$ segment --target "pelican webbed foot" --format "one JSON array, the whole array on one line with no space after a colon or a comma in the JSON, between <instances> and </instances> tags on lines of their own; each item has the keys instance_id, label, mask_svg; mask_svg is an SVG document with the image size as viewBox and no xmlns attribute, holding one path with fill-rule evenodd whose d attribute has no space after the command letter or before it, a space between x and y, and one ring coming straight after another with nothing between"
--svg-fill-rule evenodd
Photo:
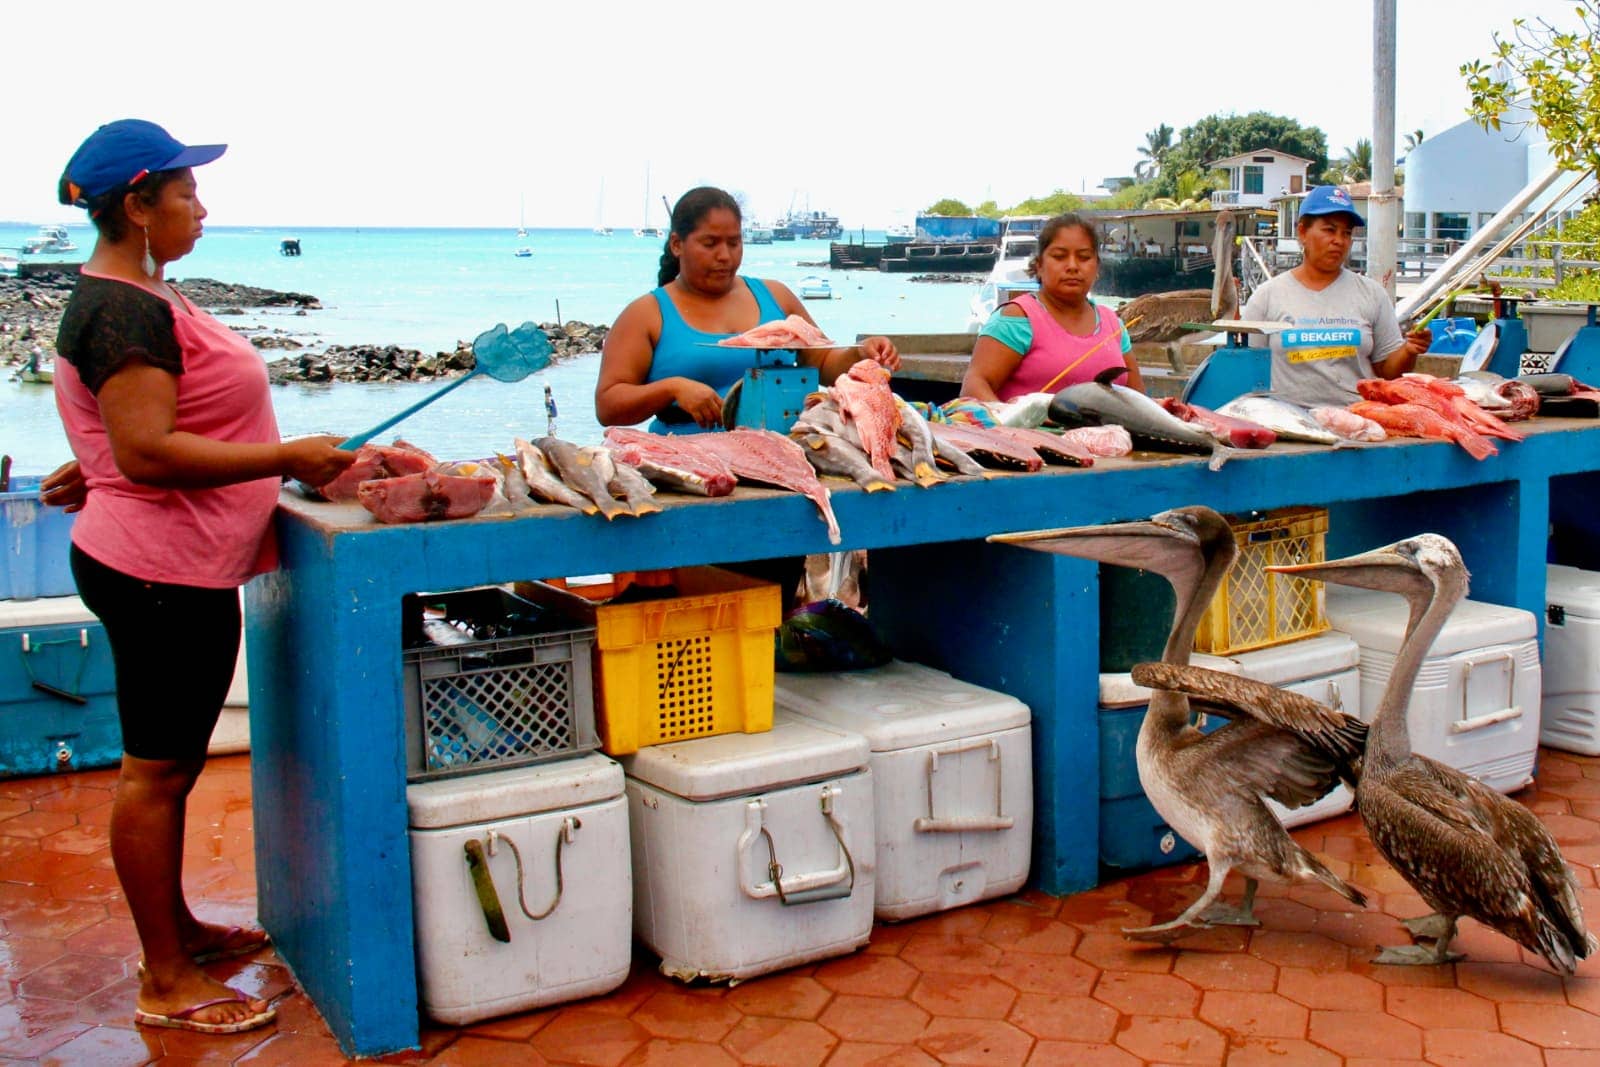
<instances>
[{"instance_id":1,"label":"pelican webbed foot","mask_svg":"<svg viewBox=\"0 0 1600 1067\"><path fill-rule=\"evenodd\" d=\"M1450 917L1439 913L1401 920L1401 924L1405 927L1415 941L1419 940L1436 941L1441 938L1449 938L1454 936L1455 923Z\"/></svg>"},{"instance_id":2,"label":"pelican webbed foot","mask_svg":"<svg viewBox=\"0 0 1600 1067\"><path fill-rule=\"evenodd\" d=\"M1429 966L1456 962L1467 958L1464 953L1449 951L1448 942L1440 941L1430 948L1422 945L1398 946L1380 946L1380 953L1370 961L1379 964L1419 966Z\"/></svg>"},{"instance_id":3,"label":"pelican webbed foot","mask_svg":"<svg viewBox=\"0 0 1600 1067\"><path fill-rule=\"evenodd\" d=\"M1211 928L1211 923L1203 919L1190 920L1182 916L1167 923L1138 928L1123 928L1122 933L1125 939L1133 941L1169 944L1182 938Z\"/></svg>"},{"instance_id":4,"label":"pelican webbed foot","mask_svg":"<svg viewBox=\"0 0 1600 1067\"><path fill-rule=\"evenodd\" d=\"M1209 925L1244 926L1248 927L1261 926L1260 920L1253 915L1254 900L1258 883L1256 879L1247 879L1242 899L1238 907L1219 902L1206 909L1198 918Z\"/></svg>"}]
</instances>

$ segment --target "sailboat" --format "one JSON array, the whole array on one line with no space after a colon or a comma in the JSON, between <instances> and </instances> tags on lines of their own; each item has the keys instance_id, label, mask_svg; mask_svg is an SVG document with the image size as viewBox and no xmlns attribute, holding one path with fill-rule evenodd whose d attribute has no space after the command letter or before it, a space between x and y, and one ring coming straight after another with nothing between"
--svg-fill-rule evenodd
<instances>
[{"instance_id":1,"label":"sailboat","mask_svg":"<svg viewBox=\"0 0 1600 1067\"><path fill-rule=\"evenodd\" d=\"M520 238L524 238L528 235L525 225L525 194L521 194L519 205L519 225L515 235Z\"/></svg>"},{"instance_id":2,"label":"sailboat","mask_svg":"<svg viewBox=\"0 0 1600 1067\"><path fill-rule=\"evenodd\" d=\"M600 183L600 188L597 209L597 222L593 229L593 235L608 237L614 235L611 227L604 225L604 213L605 185L603 177Z\"/></svg>"},{"instance_id":3,"label":"sailboat","mask_svg":"<svg viewBox=\"0 0 1600 1067\"><path fill-rule=\"evenodd\" d=\"M634 230L635 237L652 238L661 238L666 235L660 228L649 225L648 221L650 210L649 183L649 167L647 163L645 178L644 215L644 224Z\"/></svg>"}]
</instances>

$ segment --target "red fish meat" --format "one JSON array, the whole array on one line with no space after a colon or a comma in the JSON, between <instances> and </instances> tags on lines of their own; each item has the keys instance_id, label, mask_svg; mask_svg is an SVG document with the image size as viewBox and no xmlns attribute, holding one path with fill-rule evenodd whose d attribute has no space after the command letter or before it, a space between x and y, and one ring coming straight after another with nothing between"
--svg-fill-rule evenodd
<instances>
[{"instance_id":1,"label":"red fish meat","mask_svg":"<svg viewBox=\"0 0 1600 1067\"><path fill-rule=\"evenodd\" d=\"M469 477L443 474L430 470L419 473L365 481L358 487L359 502L380 521L386 523L404 523L466 518L475 515L487 505L496 492L496 479L488 476Z\"/></svg>"},{"instance_id":2,"label":"red fish meat","mask_svg":"<svg viewBox=\"0 0 1600 1067\"><path fill-rule=\"evenodd\" d=\"M829 492L819 480L801 445L786 436L771 431L754 429L736 429L722 432L702 434L695 444L718 455L741 480L760 482L801 493L815 502L827 525L830 544L839 544L842 538L831 505Z\"/></svg>"},{"instance_id":3,"label":"red fish meat","mask_svg":"<svg viewBox=\"0 0 1600 1067\"><path fill-rule=\"evenodd\" d=\"M1419 404L1404 403L1392 405L1374 401L1361 401L1349 406L1353 413L1377 422L1391 436L1434 438L1454 441L1476 459L1481 460L1498 452L1491 441L1456 422L1450 421L1432 409Z\"/></svg>"},{"instance_id":4,"label":"red fish meat","mask_svg":"<svg viewBox=\"0 0 1600 1067\"><path fill-rule=\"evenodd\" d=\"M901 417L889 384L889 372L873 360L860 360L837 378L830 391L833 398L848 422L853 423L864 451L874 469L891 483L895 477L891 462L895 452L895 439L901 424Z\"/></svg>"},{"instance_id":5,"label":"red fish meat","mask_svg":"<svg viewBox=\"0 0 1600 1067\"><path fill-rule=\"evenodd\" d=\"M1460 388L1445 380L1424 376L1419 378L1381 379L1365 379L1356 384L1362 398L1392 404L1413 403L1431 409L1449 421L1457 423L1481 435L1498 437L1512 441L1524 441L1524 436L1472 403Z\"/></svg>"},{"instance_id":6,"label":"red fish meat","mask_svg":"<svg viewBox=\"0 0 1600 1067\"><path fill-rule=\"evenodd\" d=\"M1174 396L1160 399L1161 406L1180 420L1196 424L1222 443L1236 448L1257 449L1268 447L1278 438L1275 432L1263 425L1246 419L1222 415L1201 406L1186 404Z\"/></svg>"},{"instance_id":7,"label":"red fish meat","mask_svg":"<svg viewBox=\"0 0 1600 1067\"><path fill-rule=\"evenodd\" d=\"M727 347L782 348L829 346L832 341L816 326L798 314L792 314L781 320L764 323L744 333L719 341L718 345Z\"/></svg>"},{"instance_id":8,"label":"red fish meat","mask_svg":"<svg viewBox=\"0 0 1600 1067\"><path fill-rule=\"evenodd\" d=\"M711 497L724 496L732 493L736 480L735 473L721 457L712 451L700 448L687 438L674 435L660 435L623 427L611 427L606 430L604 442L621 460L637 468L647 479L661 487Z\"/></svg>"},{"instance_id":9,"label":"red fish meat","mask_svg":"<svg viewBox=\"0 0 1600 1067\"><path fill-rule=\"evenodd\" d=\"M357 500L359 487L362 482L418 474L436 467L439 463L433 456L412 446L398 442L391 446L363 445L357 451L355 461L336 478L317 489L326 500L337 502L352 502Z\"/></svg>"}]
</instances>

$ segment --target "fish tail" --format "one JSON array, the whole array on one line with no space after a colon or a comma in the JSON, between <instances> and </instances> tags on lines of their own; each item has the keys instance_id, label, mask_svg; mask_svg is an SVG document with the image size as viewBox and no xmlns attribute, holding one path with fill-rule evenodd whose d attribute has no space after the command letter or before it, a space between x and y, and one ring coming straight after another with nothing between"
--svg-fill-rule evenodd
<instances>
[{"instance_id":1,"label":"fish tail","mask_svg":"<svg viewBox=\"0 0 1600 1067\"><path fill-rule=\"evenodd\" d=\"M875 475L871 480L863 482L862 486L865 491L869 493L883 491L895 491L895 485L879 478Z\"/></svg>"},{"instance_id":2,"label":"fish tail","mask_svg":"<svg viewBox=\"0 0 1600 1067\"><path fill-rule=\"evenodd\" d=\"M1210 460L1207 468L1214 471L1220 470L1227 461L1237 457L1241 450L1219 444L1213 447Z\"/></svg>"},{"instance_id":3,"label":"fish tail","mask_svg":"<svg viewBox=\"0 0 1600 1067\"><path fill-rule=\"evenodd\" d=\"M924 461L915 463L914 472L914 479L919 486L928 487L941 482L944 478L933 465Z\"/></svg>"},{"instance_id":4,"label":"fish tail","mask_svg":"<svg viewBox=\"0 0 1600 1067\"><path fill-rule=\"evenodd\" d=\"M1476 459L1480 461L1492 455L1496 455L1498 451L1494 444L1485 437L1470 430L1459 430L1452 435L1455 441Z\"/></svg>"}]
</instances>

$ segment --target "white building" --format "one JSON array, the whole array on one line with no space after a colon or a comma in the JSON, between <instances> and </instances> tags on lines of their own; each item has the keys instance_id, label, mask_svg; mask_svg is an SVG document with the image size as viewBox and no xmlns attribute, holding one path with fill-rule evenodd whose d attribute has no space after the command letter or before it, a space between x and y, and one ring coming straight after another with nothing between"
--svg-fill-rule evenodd
<instances>
[{"instance_id":1,"label":"white building","mask_svg":"<svg viewBox=\"0 0 1600 1067\"><path fill-rule=\"evenodd\" d=\"M1254 151L1206 163L1208 169L1226 170L1229 180L1228 189L1211 192L1211 203L1216 207L1244 207L1269 208L1273 199L1286 193L1302 193L1308 186L1307 171L1313 161L1273 149L1259 149Z\"/></svg>"}]
</instances>

